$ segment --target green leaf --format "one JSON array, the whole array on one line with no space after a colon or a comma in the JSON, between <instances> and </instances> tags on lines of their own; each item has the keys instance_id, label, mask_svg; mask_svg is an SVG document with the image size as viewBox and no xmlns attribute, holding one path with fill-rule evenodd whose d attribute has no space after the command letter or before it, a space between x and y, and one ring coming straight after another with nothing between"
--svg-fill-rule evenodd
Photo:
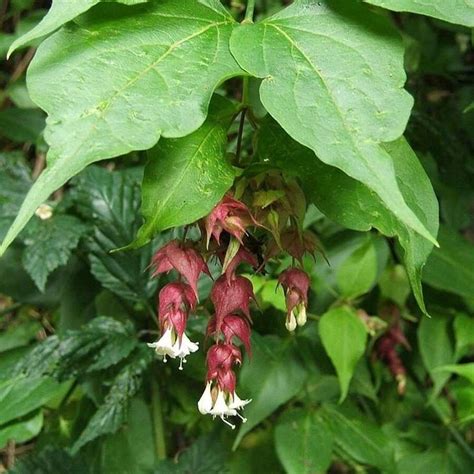
<instances>
[{"instance_id":1,"label":"green leaf","mask_svg":"<svg viewBox=\"0 0 474 474\"><path fill-rule=\"evenodd\" d=\"M194 222L210 212L228 189L232 186L236 173L226 158L227 126L236 110L233 104L218 96L214 96L208 120L194 133L183 138L160 140L157 146L148 152L148 163L145 169L142 191L142 213L146 221L139 231L133 247L137 247L146 243L160 231Z\"/></svg>"},{"instance_id":2,"label":"green leaf","mask_svg":"<svg viewBox=\"0 0 474 474\"><path fill-rule=\"evenodd\" d=\"M45 117L43 112L37 109L23 109L11 107L0 111L0 136L19 143L31 142L35 143L45 126Z\"/></svg>"},{"instance_id":3,"label":"green leaf","mask_svg":"<svg viewBox=\"0 0 474 474\"><path fill-rule=\"evenodd\" d=\"M17 325L10 326L0 334L0 352L4 352L14 348L24 346L31 342L42 328L42 325L37 321L28 319L26 320L20 320Z\"/></svg>"},{"instance_id":4,"label":"green leaf","mask_svg":"<svg viewBox=\"0 0 474 474\"><path fill-rule=\"evenodd\" d=\"M61 27L61 26L77 17L102 1L115 1L129 5L146 2L148 0L75 0L72 2L69 0L53 0L51 7L46 15L39 24L29 31L13 42L8 51L7 59L16 50L26 45L36 39L48 35Z\"/></svg>"},{"instance_id":5,"label":"green leaf","mask_svg":"<svg viewBox=\"0 0 474 474\"><path fill-rule=\"evenodd\" d=\"M423 281L433 287L460 295L469 298L473 296L474 282L474 246L464 239L456 232L442 225L439 231L439 238L440 248L434 250L427 262L423 274Z\"/></svg>"},{"instance_id":6,"label":"green leaf","mask_svg":"<svg viewBox=\"0 0 474 474\"><path fill-rule=\"evenodd\" d=\"M455 352L456 356L455 359L458 360L462 357L468 354L469 352L474 350L474 317L468 315L463 313L459 313L456 317L454 321L455 345L456 349Z\"/></svg>"},{"instance_id":7,"label":"green leaf","mask_svg":"<svg viewBox=\"0 0 474 474\"><path fill-rule=\"evenodd\" d=\"M341 170L376 193L386 208L408 227L432 242L436 241L406 202L397 183L395 170L389 152L378 143L396 139L403 133L413 101L403 87L405 76L403 68L403 45L387 19L373 14L364 6L350 2L300 0L284 10L260 23L240 25L231 36L231 49L239 64L250 74L264 79L260 88L260 96L265 107L291 137L314 151L320 160ZM256 44L262 45L262 49L255 49Z\"/></svg>"},{"instance_id":8,"label":"green leaf","mask_svg":"<svg viewBox=\"0 0 474 474\"><path fill-rule=\"evenodd\" d=\"M454 352L449 334L449 325L450 321L448 317L433 315L432 318L422 317L417 333L418 339L419 349L423 363L434 382L433 397L437 395L449 377L449 374L437 372L435 369L441 366L451 364L454 360Z\"/></svg>"},{"instance_id":9,"label":"green leaf","mask_svg":"<svg viewBox=\"0 0 474 474\"><path fill-rule=\"evenodd\" d=\"M433 371L438 372L448 372L453 373L465 378L470 381L470 383L474 384L474 363L468 363L464 364L455 364L438 367Z\"/></svg>"},{"instance_id":10,"label":"green leaf","mask_svg":"<svg viewBox=\"0 0 474 474\"><path fill-rule=\"evenodd\" d=\"M136 350L128 364L122 369L112 383L110 390L103 403L89 421L86 427L74 444L71 452L76 453L84 445L102 435L116 432L127 419L129 402L137 392L141 386L143 374L153 359L153 353L144 344Z\"/></svg>"},{"instance_id":11,"label":"green leaf","mask_svg":"<svg viewBox=\"0 0 474 474\"><path fill-rule=\"evenodd\" d=\"M80 25L64 28L50 37L40 46L28 72L28 87L32 100L48 113L48 124L44 137L50 146L47 168L35 183L0 248L0 256L19 233L38 207L56 189L91 163L134 151L152 148L161 136L172 138L186 136L199 128L205 120L209 103L214 89L226 79L238 75L241 71L229 51L228 43L230 35L236 23L224 7L217 1L197 2L193 0L163 0L131 9L114 5L100 4L81 19Z\"/></svg>"},{"instance_id":12,"label":"green leaf","mask_svg":"<svg viewBox=\"0 0 474 474\"><path fill-rule=\"evenodd\" d=\"M0 415L0 425L25 415L42 406L55 396L57 392L62 390L62 385L51 378L47 377L39 377L35 378L27 377L18 377L12 379L0 382L0 404L1 408Z\"/></svg>"},{"instance_id":13,"label":"green leaf","mask_svg":"<svg viewBox=\"0 0 474 474\"><path fill-rule=\"evenodd\" d=\"M410 287L406 270L402 265L397 264L392 266L387 267L380 279L379 286L383 297L391 300L401 307L404 307L407 299L410 294Z\"/></svg>"},{"instance_id":14,"label":"green leaf","mask_svg":"<svg viewBox=\"0 0 474 474\"><path fill-rule=\"evenodd\" d=\"M32 184L31 173L30 169L23 155L18 152L13 152L9 153L0 153L0 237L2 239L15 217L28 190Z\"/></svg>"},{"instance_id":15,"label":"green leaf","mask_svg":"<svg viewBox=\"0 0 474 474\"><path fill-rule=\"evenodd\" d=\"M309 200L313 201L319 209L331 219L351 229L367 232L373 226L385 235L398 237L404 250L404 261L414 294L421 309L425 312L421 282L422 269L433 247L431 243L410 229L392 213L370 189L334 167L328 166L316 159L311 151L291 139L272 121L268 120L262 125L259 136L258 149L260 158L274 163L283 169L296 174L302 181L305 192ZM406 200L429 230L436 236L438 226L438 203L431 184L415 154L404 138L383 146L392 158L396 171L398 183Z\"/></svg>"},{"instance_id":16,"label":"green leaf","mask_svg":"<svg viewBox=\"0 0 474 474\"><path fill-rule=\"evenodd\" d=\"M37 436L41 430L43 425L43 413L41 410L28 419L12 423L6 426L0 427L0 449L5 447L9 440L14 440L17 444L26 442Z\"/></svg>"},{"instance_id":17,"label":"green leaf","mask_svg":"<svg viewBox=\"0 0 474 474\"><path fill-rule=\"evenodd\" d=\"M325 473L331 464L331 459L333 439L328 430L327 425L313 412L305 411L302 409L295 409L286 413L279 419L275 429L275 445L278 456L287 473L290 474L308 474Z\"/></svg>"},{"instance_id":18,"label":"green leaf","mask_svg":"<svg viewBox=\"0 0 474 474\"><path fill-rule=\"evenodd\" d=\"M306 371L298 359L295 348L288 343L282 343L281 339L269 337L263 338L254 334L252 339L253 355L252 360L245 363L240 374L240 381L244 398L251 395L252 401L245 409L246 424L242 424L234 443L234 449L238 446L245 435L280 406L289 400L301 390L307 375Z\"/></svg>"},{"instance_id":19,"label":"green leaf","mask_svg":"<svg viewBox=\"0 0 474 474\"><path fill-rule=\"evenodd\" d=\"M339 268L337 274L338 285L341 292L341 296L348 298L355 298L366 293L372 288L376 281L379 268L384 268L388 257L388 248L385 240L381 238L374 238L370 237L348 257Z\"/></svg>"},{"instance_id":20,"label":"green leaf","mask_svg":"<svg viewBox=\"0 0 474 474\"><path fill-rule=\"evenodd\" d=\"M344 400L348 393L349 385L351 379L358 361L365 351L367 332L365 326L357 316L353 310L348 307L338 307L330 310L322 316L319 325L319 332L322 343L336 370L341 388L341 392L340 401Z\"/></svg>"},{"instance_id":21,"label":"green leaf","mask_svg":"<svg viewBox=\"0 0 474 474\"><path fill-rule=\"evenodd\" d=\"M85 372L90 372L102 370L111 367L127 357L137 347L137 341L134 335L134 328L130 321L124 324L111 318L103 317L97 317L80 330L67 332L65 337L60 343L59 350L60 358L58 362L59 366L55 371L55 375L60 379L71 378Z\"/></svg>"},{"instance_id":22,"label":"green leaf","mask_svg":"<svg viewBox=\"0 0 474 474\"><path fill-rule=\"evenodd\" d=\"M21 458L9 472L12 474L52 474L69 474L73 473L90 474L89 464L87 459L82 456L77 456L76 458L72 458L68 451L51 446L48 446L39 452L35 451L34 453Z\"/></svg>"},{"instance_id":23,"label":"green leaf","mask_svg":"<svg viewBox=\"0 0 474 474\"><path fill-rule=\"evenodd\" d=\"M378 467L384 472L396 472L394 468L394 458L391 444L389 439L381 429L376 425L368 421L367 417L360 417L352 416L340 407L334 407L330 405L324 405L322 412L333 433L335 444L339 446L342 450L355 460L362 463Z\"/></svg>"},{"instance_id":24,"label":"green leaf","mask_svg":"<svg viewBox=\"0 0 474 474\"><path fill-rule=\"evenodd\" d=\"M124 247L133 240L142 222L139 211L140 203L140 182L142 175L142 168L132 169L121 172L110 172L97 166L91 166L75 179L75 200L79 213L87 220L94 224L93 236L85 242L89 252L88 256L93 274L103 286L121 297L134 302L146 301L156 292L157 281L150 278L147 269L151 260L153 249L151 245L138 250L110 253L111 250Z\"/></svg>"},{"instance_id":25,"label":"green leaf","mask_svg":"<svg viewBox=\"0 0 474 474\"><path fill-rule=\"evenodd\" d=\"M470 0L459 1L455 0L432 0L428 1L420 0L363 0L368 3L399 12L410 12L425 15L443 20L451 23L464 25L470 27L474 27L474 2Z\"/></svg>"},{"instance_id":26,"label":"green leaf","mask_svg":"<svg viewBox=\"0 0 474 474\"><path fill-rule=\"evenodd\" d=\"M39 218L35 218L25 230L25 236L24 240L26 247L22 257L22 262L24 267L34 281L40 291L44 291L48 276L57 268L66 264L69 260L73 250L77 247L80 239L88 228L76 217L65 215L58 215L49 219L43 220Z\"/></svg>"}]
</instances>

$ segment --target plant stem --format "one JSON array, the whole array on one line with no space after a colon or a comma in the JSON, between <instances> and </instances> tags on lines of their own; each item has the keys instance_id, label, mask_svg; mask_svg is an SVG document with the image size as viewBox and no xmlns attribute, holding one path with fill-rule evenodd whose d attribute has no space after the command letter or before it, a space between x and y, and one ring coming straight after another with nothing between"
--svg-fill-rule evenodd
<instances>
[{"instance_id":1,"label":"plant stem","mask_svg":"<svg viewBox=\"0 0 474 474\"><path fill-rule=\"evenodd\" d=\"M152 415L153 425L155 444L156 455L158 460L162 460L166 459L166 442L165 438L163 417L161 403L160 393L158 384L153 377L151 384L152 392Z\"/></svg>"},{"instance_id":2,"label":"plant stem","mask_svg":"<svg viewBox=\"0 0 474 474\"><path fill-rule=\"evenodd\" d=\"M244 19L243 22L246 23L253 23L253 19L255 6L255 0L248 0Z\"/></svg>"},{"instance_id":3,"label":"plant stem","mask_svg":"<svg viewBox=\"0 0 474 474\"><path fill-rule=\"evenodd\" d=\"M240 118L238 134L237 140L236 155L236 162L240 164L240 158L242 146L243 134L245 122L245 118L247 109L245 108L243 109L242 109Z\"/></svg>"}]
</instances>

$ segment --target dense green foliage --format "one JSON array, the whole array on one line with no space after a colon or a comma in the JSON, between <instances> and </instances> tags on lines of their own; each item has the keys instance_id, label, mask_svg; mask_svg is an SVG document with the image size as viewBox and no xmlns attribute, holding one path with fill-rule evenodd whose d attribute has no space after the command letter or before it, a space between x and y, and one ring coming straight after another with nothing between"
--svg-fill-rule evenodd
<instances>
[{"instance_id":1,"label":"dense green foliage","mask_svg":"<svg viewBox=\"0 0 474 474\"><path fill-rule=\"evenodd\" d=\"M474 471L474 9L473 0L295 0L86 0L64 1L9 0L0 5L1 98L0 127L0 445L3 466L16 473L291 473L356 472L466 474ZM187 334L201 345L180 372L175 361L162 362L147 345L161 335L156 322L156 292L174 279L171 273L152 278L150 264L154 251L172 239L205 240L205 231L195 223L209 214L230 189L261 220L245 244L263 259L258 272L247 265L244 272L252 283L257 302L252 303L252 353L237 370L238 393L252 400L245 408L246 421L235 430L200 414L197 407L206 379L207 324L213 310L207 299L213 283L207 276L198 280L200 302L188 321ZM296 243L284 238L289 213L300 235L315 235L316 256L305 254L301 263L311 282L306 324L289 333L284 327L287 301L277 279L296 259L289 256L267 259L272 245L287 250ZM219 276L220 266L211 259L207 262L215 281ZM240 248L232 239L226 257Z\"/></svg>"}]
</instances>

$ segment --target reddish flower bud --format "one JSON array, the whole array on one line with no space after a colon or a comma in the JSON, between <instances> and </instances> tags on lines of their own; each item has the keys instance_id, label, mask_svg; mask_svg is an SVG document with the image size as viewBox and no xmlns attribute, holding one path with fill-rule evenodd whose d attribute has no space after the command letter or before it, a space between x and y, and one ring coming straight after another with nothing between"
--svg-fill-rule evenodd
<instances>
[{"instance_id":1,"label":"reddish flower bud","mask_svg":"<svg viewBox=\"0 0 474 474\"><path fill-rule=\"evenodd\" d=\"M266 253L266 258L270 259L280 254L283 250L301 263L305 253L312 255L318 250L321 250L321 245L318 239L314 233L310 231L305 231L301 234L296 227L290 227L281 233L278 243L276 239L269 243Z\"/></svg>"},{"instance_id":2,"label":"reddish flower bud","mask_svg":"<svg viewBox=\"0 0 474 474\"><path fill-rule=\"evenodd\" d=\"M224 340L226 344L233 344L233 337L237 337L244 345L249 355L251 355L251 348L250 341L251 329L248 320L245 319L238 315L231 314L224 317L221 328L222 333L224 336ZM207 330L207 335L212 336L216 334L216 319L214 316L209 322Z\"/></svg>"},{"instance_id":3,"label":"reddish flower bud","mask_svg":"<svg viewBox=\"0 0 474 474\"><path fill-rule=\"evenodd\" d=\"M180 282L170 283L163 287L159 294L159 319L162 330L170 326L174 328L180 339L185 331L189 311L195 308L197 303L196 297L190 285Z\"/></svg>"},{"instance_id":4,"label":"reddish flower bud","mask_svg":"<svg viewBox=\"0 0 474 474\"><path fill-rule=\"evenodd\" d=\"M226 195L214 208L211 212L205 219L205 225L208 245L212 235L219 244L222 231L225 231L232 235L242 243L243 236L246 234L246 229L248 226L256 223L249 210L245 204L235 199L231 195Z\"/></svg>"},{"instance_id":5,"label":"reddish flower bud","mask_svg":"<svg viewBox=\"0 0 474 474\"><path fill-rule=\"evenodd\" d=\"M224 274L215 283L211 291L210 296L215 308L216 326L216 331L220 333L224 317L237 311L241 311L246 317L250 319L249 305L251 299L255 299L251 282L246 278L241 276L237 276L233 279L228 281Z\"/></svg>"},{"instance_id":6,"label":"reddish flower bud","mask_svg":"<svg viewBox=\"0 0 474 474\"><path fill-rule=\"evenodd\" d=\"M306 309L308 301L307 295L310 285L310 280L308 275L302 270L292 267L284 271L280 276L278 280L283 287L286 295L287 319L286 325L289 331L294 331L297 324L301 326L306 323Z\"/></svg>"},{"instance_id":7,"label":"reddish flower bud","mask_svg":"<svg viewBox=\"0 0 474 474\"><path fill-rule=\"evenodd\" d=\"M179 272L187 281L193 290L198 299L197 282L202 271L210 276L209 270L201 255L192 248L175 240L172 240L156 252L152 260L152 265L156 266L152 276L155 276L164 272L168 272L173 269Z\"/></svg>"}]
</instances>

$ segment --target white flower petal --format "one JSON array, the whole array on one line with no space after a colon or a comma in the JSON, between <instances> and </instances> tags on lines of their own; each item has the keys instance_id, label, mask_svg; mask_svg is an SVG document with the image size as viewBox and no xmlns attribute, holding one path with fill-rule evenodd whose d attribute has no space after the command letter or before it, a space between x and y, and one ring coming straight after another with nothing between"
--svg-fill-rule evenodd
<instances>
[{"instance_id":1,"label":"white flower petal","mask_svg":"<svg viewBox=\"0 0 474 474\"><path fill-rule=\"evenodd\" d=\"M229 405L229 408L237 410L241 409L245 406L252 401L251 399L245 400L240 399L236 393L235 391L232 395L232 401Z\"/></svg>"},{"instance_id":2,"label":"white flower petal","mask_svg":"<svg viewBox=\"0 0 474 474\"><path fill-rule=\"evenodd\" d=\"M199 401L198 402L198 410L199 410L201 414L205 415L210 413L212 408L213 403L211 391L211 382L207 382L205 389Z\"/></svg>"},{"instance_id":3,"label":"white flower petal","mask_svg":"<svg viewBox=\"0 0 474 474\"><path fill-rule=\"evenodd\" d=\"M218 393L215 404L210 412L211 415L216 416L222 417L231 416L235 416L237 413L235 409L230 409L225 400L224 392L218 389Z\"/></svg>"},{"instance_id":4,"label":"white flower petal","mask_svg":"<svg viewBox=\"0 0 474 474\"><path fill-rule=\"evenodd\" d=\"M168 328L162 336L157 342L147 345L154 348L157 354L162 355L166 358L166 356L173 358L177 356L174 345L173 340L174 337L172 328Z\"/></svg>"},{"instance_id":5,"label":"white flower petal","mask_svg":"<svg viewBox=\"0 0 474 474\"><path fill-rule=\"evenodd\" d=\"M302 326L306 324L307 320L306 308L304 304L300 304L297 308L298 311L296 316L297 324L300 326Z\"/></svg>"},{"instance_id":6,"label":"white flower petal","mask_svg":"<svg viewBox=\"0 0 474 474\"><path fill-rule=\"evenodd\" d=\"M285 324L288 331L292 332L295 331L297 324L297 322L293 311L291 311L289 317L287 317Z\"/></svg>"}]
</instances>

